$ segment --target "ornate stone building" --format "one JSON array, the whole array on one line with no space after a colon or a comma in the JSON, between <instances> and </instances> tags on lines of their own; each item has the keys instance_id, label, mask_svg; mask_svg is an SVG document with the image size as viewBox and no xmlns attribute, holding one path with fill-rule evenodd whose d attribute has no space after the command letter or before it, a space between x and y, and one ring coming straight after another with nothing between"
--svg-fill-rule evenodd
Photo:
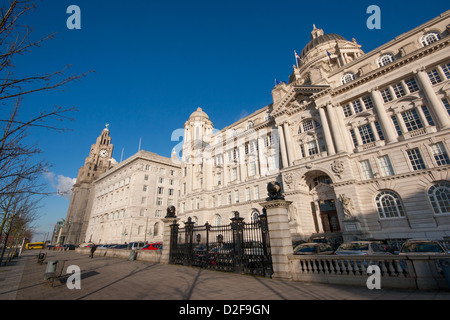
<instances>
[{"instance_id":1,"label":"ornate stone building","mask_svg":"<svg viewBox=\"0 0 450 320\"><path fill-rule=\"evenodd\" d=\"M307 238L314 235L342 235L347 241L355 238L388 239L424 238L443 239L450 237L450 192L449 157L450 139L450 10L436 18L404 34L368 53L364 53L354 38L350 41L337 34L328 34L314 25L310 41L303 49L287 83L278 84L272 91L273 103L217 132L213 132L213 125L207 114L199 108L190 117L186 123L182 157L182 173L178 213L184 220L191 216L196 223L227 224L236 210L249 222L263 208L259 205L266 197L267 182L276 180L282 183L286 199L293 202L289 210L290 230L294 238Z\"/></svg>"},{"instance_id":2,"label":"ornate stone building","mask_svg":"<svg viewBox=\"0 0 450 320\"><path fill-rule=\"evenodd\" d=\"M110 133L107 125L90 149L89 155L85 160L84 166L79 169L78 175L75 184L72 189L72 193L66 218L64 222L58 242L61 243L78 244L84 241L93 200L93 194L92 189L94 180L113 166L116 162L112 157L113 147L111 140Z\"/></svg>"},{"instance_id":3,"label":"ornate stone building","mask_svg":"<svg viewBox=\"0 0 450 320\"><path fill-rule=\"evenodd\" d=\"M112 168L95 180L93 184L93 203L91 208L89 222L86 234L85 240L103 244L113 244L128 243L134 241L153 242L162 241L163 224L160 220L165 217L167 207L178 202L179 179L181 175L180 166L170 159L153 153L142 150L136 154Z\"/></svg>"}]
</instances>

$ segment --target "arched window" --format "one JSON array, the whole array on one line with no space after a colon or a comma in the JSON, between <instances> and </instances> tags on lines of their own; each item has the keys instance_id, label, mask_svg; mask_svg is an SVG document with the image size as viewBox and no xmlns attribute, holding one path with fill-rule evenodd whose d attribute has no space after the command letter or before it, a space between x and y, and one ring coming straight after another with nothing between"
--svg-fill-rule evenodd
<instances>
[{"instance_id":1,"label":"arched window","mask_svg":"<svg viewBox=\"0 0 450 320\"><path fill-rule=\"evenodd\" d=\"M221 226L222 219L220 215L216 214L214 218L214 226Z\"/></svg>"},{"instance_id":2,"label":"arched window","mask_svg":"<svg viewBox=\"0 0 450 320\"><path fill-rule=\"evenodd\" d=\"M378 194L376 198L376 203L378 212L381 219L385 219L402 217L406 216L401 201L400 196L396 193L392 191L386 190Z\"/></svg>"},{"instance_id":3,"label":"arched window","mask_svg":"<svg viewBox=\"0 0 450 320\"><path fill-rule=\"evenodd\" d=\"M423 46L427 46L439 40L440 40L440 35L436 32L431 32L424 35L421 40Z\"/></svg>"},{"instance_id":4,"label":"arched window","mask_svg":"<svg viewBox=\"0 0 450 320\"><path fill-rule=\"evenodd\" d=\"M381 67L382 67L394 61L394 56L391 54L383 54L378 60L378 66Z\"/></svg>"},{"instance_id":5,"label":"arched window","mask_svg":"<svg viewBox=\"0 0 450 320\"><path fill-rule=\"evenodd\" d=\"M251 218L251 222L253 223L259 221L260 212L256 209L252 209Z\"/></svg>"},{"instance_id":6,"label":"arched window","mask_svg":"<svg viewBox=\"0 0 450 320\"><path fill-rule=\"evenodd\" d=\"M154 225L153 230L153 235L156 236L158 235L159 231L159 224L157 221Z\"/></svg>"},{"instance_id":7,"label":"arched window","mask_svg":"<svg viewBox=\"0 0 450 320\"><path fill-rule=\"evenodd\" d=\"M450 213L450 182L439 182L432 186L428 191L428 196L432 205L435 214L441 214Z\"/></svg>"},{"instance_id":8,"label":"arched window","mask_svg":"<svg viewBox=\"0 0 450 320\"><path fill-rule=\"evenodd\" d=\"M249 121L247 124L247 129L250 129L254 127L254 125L253 121Z\"/></svg>"},{"instance_id":9,"label":"arched window","mask_svg":"<svg viewBox=\"0 0 450 320\"><path fill-rule=\"evenodd\" d=\"M354 80L355 78L354 74L352 73L346 73L342 78L342 84L345 84L350 82Z\"/></svg>"}]
</instances>

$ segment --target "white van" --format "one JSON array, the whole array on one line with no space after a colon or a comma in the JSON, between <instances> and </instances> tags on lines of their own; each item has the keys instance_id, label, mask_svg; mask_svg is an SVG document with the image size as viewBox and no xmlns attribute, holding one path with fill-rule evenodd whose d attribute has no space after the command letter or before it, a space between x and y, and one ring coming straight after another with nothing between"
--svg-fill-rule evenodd
<instances>
[{"instance_id":1,"label":"white van","mask_svg":"<svg viewBox=\"0 0 450 320\"><path fill-rule=\"evenodd\" d=\"M138 250L142 249L145 245L145 243L143 242L130 242L129 244L129 248L132 250Z\"/></svg>"}]
</instances>

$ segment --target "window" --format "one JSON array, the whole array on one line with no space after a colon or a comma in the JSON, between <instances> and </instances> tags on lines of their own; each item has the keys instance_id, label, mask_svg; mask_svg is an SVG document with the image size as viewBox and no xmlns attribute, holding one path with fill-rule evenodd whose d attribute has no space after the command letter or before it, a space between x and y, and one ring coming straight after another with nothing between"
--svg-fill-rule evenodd
<instances>
[{"instance_id":1,"label":"window","mask_svg":"<svg viewBox=\"0 0 450 320\"><path fill-rule=\"evenodd\" d=\"M427 73L430 80L433 85L437 84L443 81L439 75L438 71L435 69L434 69L428 72Z\"/></svg>"},{"instance_id":2,"label":"window","mask_svg":"<svg viewBox=\"0 0 450 320\"><path fill-rule=\"evenodd\" d=\"M302 124L303 131L301 132L307 132L319 127L320 127L320 122L319 124L316 120L311 119L304 121Z\"/></svg>"},{"instance_id":3,"label":"window","mask_svg":"<svg viewBox=\"0 0 450 320\"><path fill-rule=\"evenodd\" d=\"M249 167L249 176L253 176L256 175L256 164L253 160L253 162L250 162Z\"/></svg>"},{"instance_id":4,"label":"window","mask_svg":"<svg viewBox=\"0 0 450 320\"><path fill-rule=\"evenodd\" d=\"M141 204L145 204L146 202L146 197L142 197L141 200Z\"/></svg>"},{"instance_id":5,"label":"window","mask_svg":"<svg viewBox=\"0 0 450 320\"><path fill-rule=\"evenodd\" d=\"M227 195L227 204L230 205L232 204L232 197L231 192L228 192Z\"/></svg>"},{"instance_id":6,"label":"window","mask_svg":"<svg viewBox=\"0 0 450 320\"><path fill-rule=\"evenodd\" d=\"M378 63L379 67L382 67L394 61L394 56L391 54L385 54L378 59Z\"/></svg>"},{"instance_id":7,"label":"window","mask_svg":"<svg viewBox=\"0 0 450 320\"><path fill-rule=\"evenodd\" d=\"M352 102L353 107L355 114L361 113L363 110L361 103L359 100L356 100Z\"/></svg>"},{"instance_id":8,"label":"window","mask_svg":"<svg viewBox=\"0 0 450 320\"><path fill-rule=\"evenodd\" d=\"M435 126L433 119L427 107L428 106L422 106L422 109L424 114L427 121L430 126Z\"/></svg>"},{"instance_id":9,"label":"window","mask_svg":"<svg viewBox=\"0 0 450 320\"><path fill-rule=\"evenodd\" d=\"M146 171L150 171L150 165L146 165L145 168Z\"/></svg>"},{"instance_id":10,"label":"window","mask_svg":"<svg viewBox=\"0 0 450 320\"><path fill-rule=\"evenodd\" d=\"M350 104L348 104L343 107L344 116L347 117L351 116L352 114L352 112Z\"/></svg>"},{"instance_id":11,"label":"window","mask_svg":"<svg viewBox=\"0 0 450 320\"><path fill-rule=\"evenodd\" d=\"M419 91L419 88L414 78L410 78L412 79L405 80L405 82L411 94L412 93Z\"/></svg>"},{"instance_id":12,"label":"window","mask_svg":"<svg viewBox=\"0 0 450 320\"><path fill-rule=\"evenodd\" d=\"M214 226L221 226L221 222L222 220L220 215L216 214L214 218Z\"/></svg>"},{"instance_id":13,"label":"window","mask_svg":"<svg viewBox=\"0 0 450 320\"><path fill-rule=\"evenodd\" d=\"M156 201L156 205L158 206L162 206L163 204L163 198L158 197Z\"/></svg>"},{"instance_id":14,"label":"window","mask_svg":"<svg viewBox=\"0 0 450 320\"><path fill-rule=\"evenodd\" d=\"M450 161L448 155L442 142L440 142L430 146L431 147L432 153L437 165L440 166L449 165Z\"/></svg>"},{"instance_id":15,"label":"window","mask_svg":"<svg viewBox=\"0 0 450 320\"><path fill-rule=\"evenodd\" d=\"M222 196L220 193L217 198L217 204L219 207L222 206Z\"/></svg>"},{"instance_id":16,"label":"window","mask_svg":"<svg viewBox=\"0 0 450 320\"><path fill-rule=\"evenodd\" d=\"M217 184L220 185L221 185L222 180L221 177L221 173L218 173L217 176Z\"/></svg>"},{"instance_id":17,"label":"window","mask_svg":"<svg viewBox=\"0 0 450 320\"><path fill-rule=\"evenodd\" d=\"M414 171L425 169L426 169L423 159L420 152L418 148L416 148L407 151L408 157L410 161L412 167Z\"/></svg>"},{"instance_id":18,"label":"window","mask_svg":"<svg viewBox=\"0 0 450 320\"><path fill-rule=\"evenodd\" d=\"M405 216L404 210L399 195L392 191L383 191L377 195L376 200L376 204L379 216L382 219L396 218Z\"/></svg>"},{"instance_id":19,"label":"window","mask_svg":"<svg viewBox=\"0 0 450 320\"><path fill-rule=\"evenodd\" d=\"M428 195L435 214L443 214L450 213L450 182L439 182L431 187L428 191Z\"/></svg>"},{"instance_id":20,"label":"window","mask_svg":"<svg viewBox=\"0 0 450 320\"><path fill-rule=\"evenodd\" d=\"M388 88L384 89L380 91L384 102L387 103L393 100L393 98Z\"/></svg>"},{"instance_id":21,"label":"window","mask_svg":"<svg viewBox=\"0 0 450 320\"><path fill-rule=\"evenodd\" d=\"M431 33L426 34L422 37L421 41L423 46L427 46L441 39L439 34L435 32L431 32Z\"/></svg>"},{"instance_id":22,"label":"window","mask_svg":"<svg viewBox=\"0 0 450 320\"><path fill-rule=\"evenodd\" d=\"M162 210L156 210L155 213L155 217L157 217L157 218L162 216Z\"/></svg>"},{"instance_id":23,"label":"window","mask_svg":"<svg viewBox=\"0 0 450 320\"><path fill-rule=\"evenodd\" d=\"M411 131L419 129L423 127L423 125L419 117L418 113L416 109L412 109L410 110L402 113L402 116L405 124L408 131Z\"/></svg>"},{"instance_id":24,"label":"window","mask_svg":"<svg viewBox=\"0 0 450 320\"><path fill-rule=\"evenodd\" d=\"M174 194L174 189L169 189L169 196L173 196Z\"/></svg>"},{"instance_id":25,"label":"window","mask_svg":"<svg viewBox=\"0 0 450 320\"><path fill-rule=\"evenodd\" d=\"M145 175L144 178L144 180L147 180L145 181L149 180L149 175Z\"/></svg>"},{"instance_id":26,"label":"window","mask_svg":"<svg viewBox=\"0 0 450 320\"><path fill-rule=\"evenodd\" d=\"M235 190L234 195L235 199L235 203L239 203L239 191L237 190Z\"/></svg>"},{"instance_id":27,"label":"window","mask_svg":"<svg viewBox=\"0 0 450 320\"><path fill-rule=\"evenodd\" d=\"M398 98L402 97L406 95L406 93L404 89L402 84L400 83L399 83L392 86L395 94L397 98Z\"/></svg>"},{"instance_id":28,"label":"window","mask_svg":"<svg viewBox=\"0 0 450 320\"><path fill-rule=\"evenodd\" d=\"M312 141L308 143L307 142L306 148L307 146L308 154L311 155L317 154L319 153L316 141Z\"/></svg>"},{"instance_id":29,"label":"window","mask_svg":"<svg viewBox=\"0 0 450 320\"><path fill-rule=\"evenodd\" d=\"M255 199L260 199L259 186L254 186L254 191Z\"/></svg>"},{"instance_id":30,"label":"window","mask_svg":"<svg viewBox=\"0 0 450 320\"><path fill-rule=\"evenodd\" d=\"M372 169L369 160L364 160L360 162L361 172L362 170L362 176L364 180L373 179L374 177Z\"/></svg>"},{"instance_id":31,"label":"window","mask_svg":"<svg viewBox=\"0 0 450 320\"><path fill-rule=\"evenodd\" d=\"M443 100L442 98L442 103L443 103L449 115L450 115L450 104L448 100L444 98Z\"/></svg>"},{"instance_id":32,"label":"window","mask_svg":"<svg viewBox=\"0 0 450 320\"><path fill-rule=\"evenodd\" d=\"M450 63L449 63L447 64L446 64L442 66L441 67L447 79L450 79Z\"/></svg>"},{"instance_id":33,"label":"window","mask_svg":"<svg viewBox=\"0 0 450 320\"><path fill-rule=\"evenodd\" d=\"M355 78L354 74L352 73L346 73L342 78L342 84L345 84L350 82L354 80Z\"/></svg>"},{"instance_id":34,"label":"window","mask_svg":"<svg viewBox=\"0 0 450 320\"><path fill-rule=\"evenodd\" d=\"M394 172L388 155L386 155L381 157L377 160L379 160L380 168L381 175L384 177L394 175Z\"/></svg>"},{"instance_id":35,"label":"window","mask_svg":"<svg viewBox=\"0 0 450 320\"><path fill-rule=\"evenodd\" d=\"M350 134L352 138L353 143L355 148L358 146L358 142L355 134L354 129L350 129Z\"/></svg>"},{"instance_id":36,"label":"window","mask_svg":"<svg viewBox=\"0 0 450 320\"><path fill-rule=\"evenodd\" d=\"M254 127L254 123L251 121L250 120L247 124L247 129L250 129Z\"/></svg>"},{"instance_id":37,"label":"window","mask_svg":"<svg viewBox=\"0 0 450 320\"><path fill-rule=\"evenodd\" d=\"M395 115L391 117L392 120L395 128L398 135L398 136L402 136L402 134L403 134L398 122L397 118Z\"/></svg>"},{"instance_id":38,"label":"window","mask_svg":"<svg viewBox=\"0 0 450 320\"><path fill-rule=\"evenodd\" d=\"M148 189L148 186L146 185L143 186L143 190L145 193Z\"/></svg>"},{"instance_id":39,"label":"window","mask_svg":"<svg viewBox=\"0 0 450 320\"><path fill-rule=\"evenodd\" d=\"M233 168L232 169L232 178L233 180L237 180L238 178L237 171L237 167Z\"/></svg>"},{"instance_id":40,"label":"window","mask_svg":"<svg viewBox=\"0 0 450 320\"><path fill-rule=\"evenodd\" d=\"M162 187L158 187L157 189L157 193L160 195L164 194L164 188Z\"/></svg>"},{"instance_id":41,"label":"window","mask_svg":"<svg viewBox=\"0 0 450 320\"><path fill-rule=\"evenodd\" d=\"M380 140L384 140L384 137L383 132L381 128L380 123L377 121L374 122L376 130L380 139Z\"/></svg>"},{"instance_id":42,"label":"window","mask_svg":"<svg viewBox=\"0 0 450 320\"><path fill-rule=\"evenodd\" d=\"M160 177L159 176L158 182L160 183L164 183L164 178Z\"/></svg>"},{"instance_id":43,"label":"window","mask_svg":"<svg viewBox=\"0 0 450 320\"><path fill-rule=\"evenodd\" d=\"M361 126L358 128L359 130L362 142L364 144L365 144L376 141L372 130L370 125L368 124L366 125Z\"/></svg>"},{"instance_id":44,"label":"window","mask_svg":"<svg viewBox=\"0 0 450 320\"><path fill-rule=\"evenodd\" d=\"M368 97L363 97L362 100L365 106L366 110L372 109L374 106L373 102L370 96L366 96Z\"/></svg>"},{"instance_id":45,"label":"window","mask_svg":"<svg viewBox=\"0 0 450 320\"><path fill-rule=\"evenodd\" d=\"M250 201L251 199L251 195L250 188L246 188L246 201Z\"/></svg>"}]
</instances>

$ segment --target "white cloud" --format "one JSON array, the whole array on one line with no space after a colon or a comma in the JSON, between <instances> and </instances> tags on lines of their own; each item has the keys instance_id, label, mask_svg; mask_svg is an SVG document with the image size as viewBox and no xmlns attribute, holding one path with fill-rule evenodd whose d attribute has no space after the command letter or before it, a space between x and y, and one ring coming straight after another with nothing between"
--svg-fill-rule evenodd
<instances>
[{"instance_id":1,"label":"white cloud","mask_svg":"<svg viewBox=\"0 0 450 320\"><path fill-rule=\"evenodd\" d=\"M66 177L62 175L57 175L57 176L52 172L48 171L44 173L44 175L45 179L49 181L52 187L57 190L59 196L63 197L68 200L70 200L71 194L72 192L72 188L76 181L76 178L74 178Z\"/></svg>"}]
</instances>

